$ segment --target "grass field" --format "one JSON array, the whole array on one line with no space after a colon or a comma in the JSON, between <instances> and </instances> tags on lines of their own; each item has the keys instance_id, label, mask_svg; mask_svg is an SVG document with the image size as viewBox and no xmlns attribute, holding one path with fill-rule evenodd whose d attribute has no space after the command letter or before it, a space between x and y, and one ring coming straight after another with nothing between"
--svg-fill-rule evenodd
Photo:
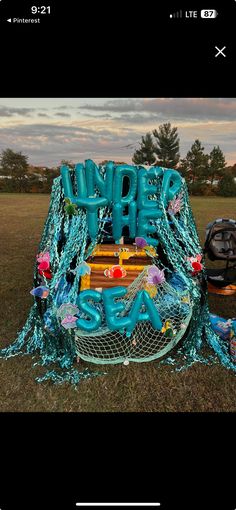
<instances>
[{"instance_id":1,"label":"grass field","mask_svg":"<svg viewBox=\"0 0 236 510\"><path fill-rule=\"evenodd\" d=\"M32 366L37 357L33 361L31 356L19 356L4 360L0 359L0 411L42 411L65 412L131 411L153 412L158 411L236 411L235 394L235 375L221 366L206 366L197 364L182 373L172 372L172 367L159 366L156 362L136 364L99 367L105 369L108 375L82 381L76 389L68 384L57 386L49 382L41 384L35 383L35 377L44 373L45 369ZM4 347L13 341L18 330L23 326L33 299L31 295L33 266L49 204L49 196L37 194L2 194L0 196L1 240L0 263L1 270L0 311L0 346ZM220 216L236 218L236 198L194 197L191 201L201 241L203 243L206 223ZM236 316L236 296L227 297L210 295L210 310L225 317ZM87 366L95 371L97 366L81 363L81 370Z\"/></svg>"}]
</instances>

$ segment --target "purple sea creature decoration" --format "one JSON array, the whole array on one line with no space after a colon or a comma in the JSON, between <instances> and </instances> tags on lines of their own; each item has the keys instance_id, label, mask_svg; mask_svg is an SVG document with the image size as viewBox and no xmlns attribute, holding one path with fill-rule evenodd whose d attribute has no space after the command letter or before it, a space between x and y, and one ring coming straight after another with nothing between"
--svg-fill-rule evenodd
<instances>
[{"instance_id":1,"label":"purple sea creature decoration","mask_svg":"<svg viewBox=\"0 0 236 510\"><path fill-rule=\"evenodd\" d=\"M147 282L150 284L155 285L159 285L163 283L165 281L164 270L161 270L157 267L153 265L154 266L149 267L148 272Z\"/></svg>"}]
</instances>

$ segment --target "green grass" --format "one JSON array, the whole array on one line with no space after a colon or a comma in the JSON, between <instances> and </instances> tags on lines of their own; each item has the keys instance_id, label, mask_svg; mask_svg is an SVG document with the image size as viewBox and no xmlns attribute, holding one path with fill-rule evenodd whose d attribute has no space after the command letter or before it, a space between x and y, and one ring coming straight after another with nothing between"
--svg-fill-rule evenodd
<instances>
[{"instance_id":1,"label":"green grass","mask_svg":"<svg viewBox=\"0 0 236 510\"><path fill-rule=\"evenodd\" d=\"M19 356L0 361L0 411L65 411L69 412L76 411L145 411L149 412L162 411L235 411L235 375L221 366L206 366L197 364L182 373L172 372L173 368L161 366L156 362L136 364L100 367L106 369L107 375L92 379L82 381L76 390L69 383L58 387L49 382L39 384L35 382L35 377L45 372L41 367L33 367L33 363L37 360L37 355L33 361L31 356ZM23 326L32 302L32 296L28 293L32 287L33 266L49 204L49 196L36 194L5 194L0 194L1 240L0 262L1 266L0 315L0 346L5 346L12 342L18 330ZM235 218L236 198L193 197L191 201L201 241L204 241L205 227L208 222L222 216ZM229 297L210 295L210 306L212 311L225 317L236 316L236 296ZM97 366L81 363L81 369L88 367L96 370Z\"/></svg>"}]
</instances>

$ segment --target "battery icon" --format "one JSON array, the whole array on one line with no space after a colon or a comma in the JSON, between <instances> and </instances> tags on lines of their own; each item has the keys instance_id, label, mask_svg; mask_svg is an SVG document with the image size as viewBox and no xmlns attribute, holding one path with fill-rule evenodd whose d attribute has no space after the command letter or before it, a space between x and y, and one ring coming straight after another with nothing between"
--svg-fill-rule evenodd
<instances>
[{"instance_id":1,"label":"battery icon","mask_svg":"<svg viewBox=\"0 0 236 510\"><path fill-rule=\"evenodd\" d=\"M216 18L218 14L218 12L217 11L212 9L213 10L201 10L201 18L208 18L206 19Z\"/></svg>"}]
</instances>

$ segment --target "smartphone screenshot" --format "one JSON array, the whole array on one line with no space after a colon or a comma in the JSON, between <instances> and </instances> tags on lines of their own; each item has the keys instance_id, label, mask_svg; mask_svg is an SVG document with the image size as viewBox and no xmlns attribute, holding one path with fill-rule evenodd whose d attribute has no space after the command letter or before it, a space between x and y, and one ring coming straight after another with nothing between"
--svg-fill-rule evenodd
<instances>
[{"instance_id":1,"label":"smartphone screenshot","mask_svg":"<svg viewBox=\"0 0 236 510\"><path fill-rule=\"evenodd\" d=\"M236 324L236 101L234 72L236 52L234 32L236 1L183 3L67 2L38 2L0 0L1 79L0 86L0 429L1 436L0 510L27 509L79 510L146 509L236 510L233 462L235 456Z\"/></svg>"}]
</instances>

